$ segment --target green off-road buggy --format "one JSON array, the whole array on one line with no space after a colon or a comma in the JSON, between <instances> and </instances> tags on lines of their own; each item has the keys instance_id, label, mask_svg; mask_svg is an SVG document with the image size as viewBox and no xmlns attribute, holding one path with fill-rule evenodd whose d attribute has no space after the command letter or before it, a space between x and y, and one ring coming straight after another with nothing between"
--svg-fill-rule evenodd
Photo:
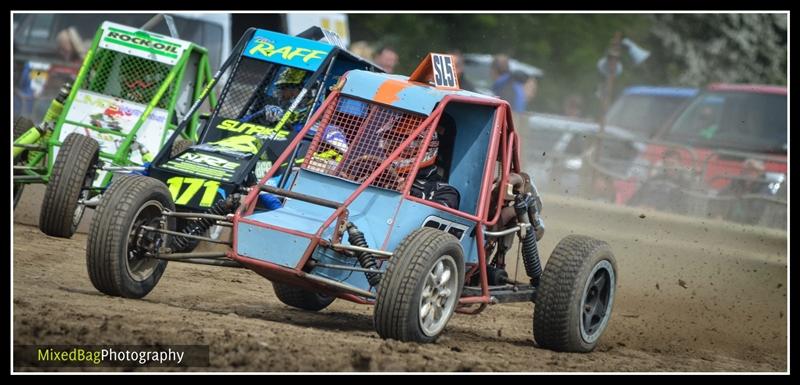
<instances>
[{"instance_id":1,"label":"green off-road buggy","mask_svg":"<svg viewBox=\"0 0 800 385\"><path fill-rule=\"evenodd\" d=\"M181 133L189 140L196 139L201 110L190 108L210 90L212 74L206 49L187 41L105 21L95 35L74 84L65 84L38 125L23 116L14 120L14 205L18 204L24 185L32 183L46 183L47 187L41 208L39 228L48 235L69 238L75 233L86 207L93 208L110 180L113 171L150 162L175 129L179 121L188 118L188 128ZM205 107L210 111L217 103L212 92Z\"/></svg>"}]
</instances>

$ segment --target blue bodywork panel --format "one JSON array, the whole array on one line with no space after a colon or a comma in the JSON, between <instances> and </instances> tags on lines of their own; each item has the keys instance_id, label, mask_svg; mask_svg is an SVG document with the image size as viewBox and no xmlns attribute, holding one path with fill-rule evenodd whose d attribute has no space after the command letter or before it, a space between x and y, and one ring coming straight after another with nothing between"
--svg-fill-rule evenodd
<instances>
[{"instance_id":1,"label":"blue bodywork panel","mask_svg":"<svg viewBox=\"0 0 800 385\"><path fill-rule=\"evenodd\" d=\"M369 186L347 207L348 217L364 234L368 247L393 252L406 236L423 226L432 227L451 233L458 238L464 251L466 264L478 263L478 247L474 234L476 223L425 204L403 199L400 192ZM477 216L477 206L495 115L496 107L455 101L447 105L444 112L452 117L455 123L449 167L449 183L462 194L459 211ZM428 116L448 94L485 98L490 97L461 90L445 90L417 82L409 82L406 76L380 74L359 70L348 71L342 94L356 98L340 105L339 109L360 117L369 111L361 100L378 103ZM238 234L238 253L288 267L296 267L311 240L284 232L240 223ZM283 206L271 211L256 212L246 218L277 227L310 234L317 234L325 221L334 213L334 209L287 197ZM342 203L359 187L359 183L301 168L294 176L289 186L291 191ZM311 273L367 290L371 290L365 274L361 272L315 267ZM359 266L356 258L318 246L311 256L320 263L354 266ZM336 223L335 219L321 234L322 239L331 240ZM344 232L341 243L349 245L348 234ZM382 263L379 268L386 269L386 263Z\"/></svg>"},{"instance_id":2,"label":"blue bodywork panel","mask_svg":"<svg viewBox=\"0 0 800 385\"><path fill-rule=\"evenodd\" d=\"M452 222L466 228L463 233L459 238L464 252L465 263L475 263L477 260L477 249L474 236L472 236L475 224L474 222L437 209L430 206L408 200L403 200L400 210L401 214L397 216L386 250L395 250L406 236L415 230L421 227L425 224L425 220L431 217L437 217L444 220L439 222Z\"/></svg>"},{"instance_id":3,"label":"blue bodywork panel","mask_svg":"<svg viewBox=\"0 0 800 385\"><path fill-rule=\"evenodd\" d=\"M405 200L396 192L369 186L349 207L349 219L364 233L369 247L390 251L396 249L402 239L416 229L422 227L426 219L439 223L455 223L460 229L460 240L465 253L465 262L474 264L477 260L477 249L473 232L475 223L426 205ZM240 223L238 234L238 254L292 268L300 261L310 241L305 238L266 228ZM287 199L284 207L271 211L257 212L245 218L279 227L309 233L316 233L327 218L333 213L333 209L293 199ZM341 202L359 186L353 182L301 169L292 191L320 196L319 191L325 191L323 198ZM311 273L344 282L368 291L369 286L364 273L315 267ZM314 258L322 263L358 266L358 260L319 246L314 252ZM323 239L331 239L335 222L321 234ZM346 231L341 243L349 243ZM400 213L394 219L395 212ZM386 238L391 227L391 234ZM380 269L385 269L385 263Z\"/></svg>"},{"instance_id":4,"label":"blue bodywork panel","mask_svg":"<svg viewBox=\"0 0 800 385\"><path fill-rule=\"evenodd\" d=\"M348 206L349 218L365 235L366 240L370 247L381 248L387 230L401 200L401 196L396 192L369 186ZM339 202L343 202L360 184L307 170L300 170L292 191L319 197ZM289 200L285 207L294 207L308 205L322 207L296 200ZM321 214L320 226L334 211L326 208L327 212ZM333 224L323 232L323 237L332 236ZM345 232L342 243L347 243L347 236Z\"/></svg>"},{"instance_id":5,"label":"blue bodywork panel","mask_svg":"<svg viewBox=\"0 0 800 385\"><path fill-rule=\"evenodd\" d=\"M266 261L290 268L294 268L300 260L310 243L310 239L245 223L239 221L237 235L237 253L247 257ZM297 218L281 210L276 210L271 212L285 214L277 216L275 220L281 220L285 222L265 222L271 224L287 223L286 220L292 220Z\"/></svg>"},{"instance_id":6,"label":"blue bodywork panel","mask_svg":"<svg viewBox=\"0 0 800 385\"><path fill-rule=\"evenodd\" d=\"M397 108L426 115L430 114L444 97L449 94L483 98L492 98L484 95L462 90L449 90L439 89L432 86L417 82L409 82L407 76L380 74L355 69L347 74L347 80L341 93L367 100L371 100Z\"/></svg>"},{"instance_id":7,"label":"blue bodywork panel","mask_svg":"<svg viewBox=\"0 0 800 385\"><path fill-rule=\"evenodd\" d=\"M334 46L324 43L265 30L257 29L243 52L244 56L252 58L290 66L310 71L316 71L323 62L326 56L333 50Z\"/></svg>"},{"instance_id":8,"label":"blue bodywork panel","mask_svg":"<svg viewBox=\"0 0 800 385\"><path fill-rule=\"evenodd\" d=\"M494 107L452 102L446 107L445 112L454 118L456 129L448 183L457 189L461 196L459 211L474 215L478 215L476 205L479 196L485 163L488 152L489 144L494 117Z\"/></svg>"},{"instance_id":9,"label":"blue bodywork panel","mask_svg":"<svg viewBox=\"0 0 800 385\"><path fill-rule=\"evenodd\" d=\"M369 186L348 208L350 221L357 225L365 235L367 243L372 247L380 248L402 196L397 193ZM294 199L287 199L284 206L272 211L256 212L246 218L284 228L306 233L315 234L329 217L334 213L334 209ZM342 202L357 188L358 184L342 179L319 174L309 170L300 170L292 191L320 197L334 201ZM281 257L273 254L276 250L262 250L253 253L252 257L268 261ZM240 249L245 237L257 239L264 236L263 232L239 232ZM335 221L322 233L323 238L331 238ZM259 230L281 234L277 231L261 228ZM297 257L298 261L305 249L301 249ZM346 232L342 243L347 243Z\"/></svg>"}]
</instances>

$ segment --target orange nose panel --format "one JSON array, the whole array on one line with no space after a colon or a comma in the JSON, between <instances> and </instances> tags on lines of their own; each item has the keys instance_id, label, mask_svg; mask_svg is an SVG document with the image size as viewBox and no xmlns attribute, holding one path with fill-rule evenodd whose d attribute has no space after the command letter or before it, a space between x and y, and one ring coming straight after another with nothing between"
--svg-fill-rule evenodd
<instances>
[{"instance_id":1,"label":"orange nose panel","mask_svg":"<svg viewBox=\"0 0 800 385\"><path fill-rule=\"evenodd\" d=\"M391 105L398 99L399 92L411 85L404 81L391 79L383 82L378 89L375 94L373 98L374 101L384 104Z\"/></svg>"}]
</instances>

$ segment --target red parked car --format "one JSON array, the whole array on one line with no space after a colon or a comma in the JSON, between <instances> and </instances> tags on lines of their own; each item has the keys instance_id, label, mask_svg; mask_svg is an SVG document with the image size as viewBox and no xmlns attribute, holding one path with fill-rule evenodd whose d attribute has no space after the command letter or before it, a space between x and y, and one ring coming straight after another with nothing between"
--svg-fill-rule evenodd
<instances>
[{"instance_id":1,"label":"red parked car","mask_svg":"<svg viewBox=\"0 0 800 385\"><path fill-rule=\"evenodd\" d=\"M785 187L787 175L787 87L778 86L714 83L701 93L669 124L658 133L655 138L666 143L650 144L641 155L639 164L650 165L649 178L665 174L664 165L682 168L681 173L687 177L683 181L692 184L681 186L685 190L694 190L694 197L704 196L713 201L732 201L732 196L749 199L785 203ZM641 184L642 179L616 182L618 203L634 203L631 199L638 201L646 200ZM710 209L712 216L728 217L728 213Z\"/></svg>"}]
</instances>

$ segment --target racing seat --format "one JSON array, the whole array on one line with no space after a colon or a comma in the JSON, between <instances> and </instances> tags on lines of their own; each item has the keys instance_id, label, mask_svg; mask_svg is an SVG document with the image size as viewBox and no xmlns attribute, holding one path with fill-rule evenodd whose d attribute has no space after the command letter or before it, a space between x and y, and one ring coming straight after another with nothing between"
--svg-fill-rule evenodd
<instances>
[{"instance_id":1,"label":"racing seat","mask_svg":"<svg viewBox=\"0 0 800 385\"><path fill-rule=\"evenodd\" d=\"M448 181L451 168L456 135L456 128L454 119L448 113L443 113L438 126L443 130L439 136L439 147L437 159L437 165L440 166L442 178L444 182Z\"/></svg>"}]
</instances>

